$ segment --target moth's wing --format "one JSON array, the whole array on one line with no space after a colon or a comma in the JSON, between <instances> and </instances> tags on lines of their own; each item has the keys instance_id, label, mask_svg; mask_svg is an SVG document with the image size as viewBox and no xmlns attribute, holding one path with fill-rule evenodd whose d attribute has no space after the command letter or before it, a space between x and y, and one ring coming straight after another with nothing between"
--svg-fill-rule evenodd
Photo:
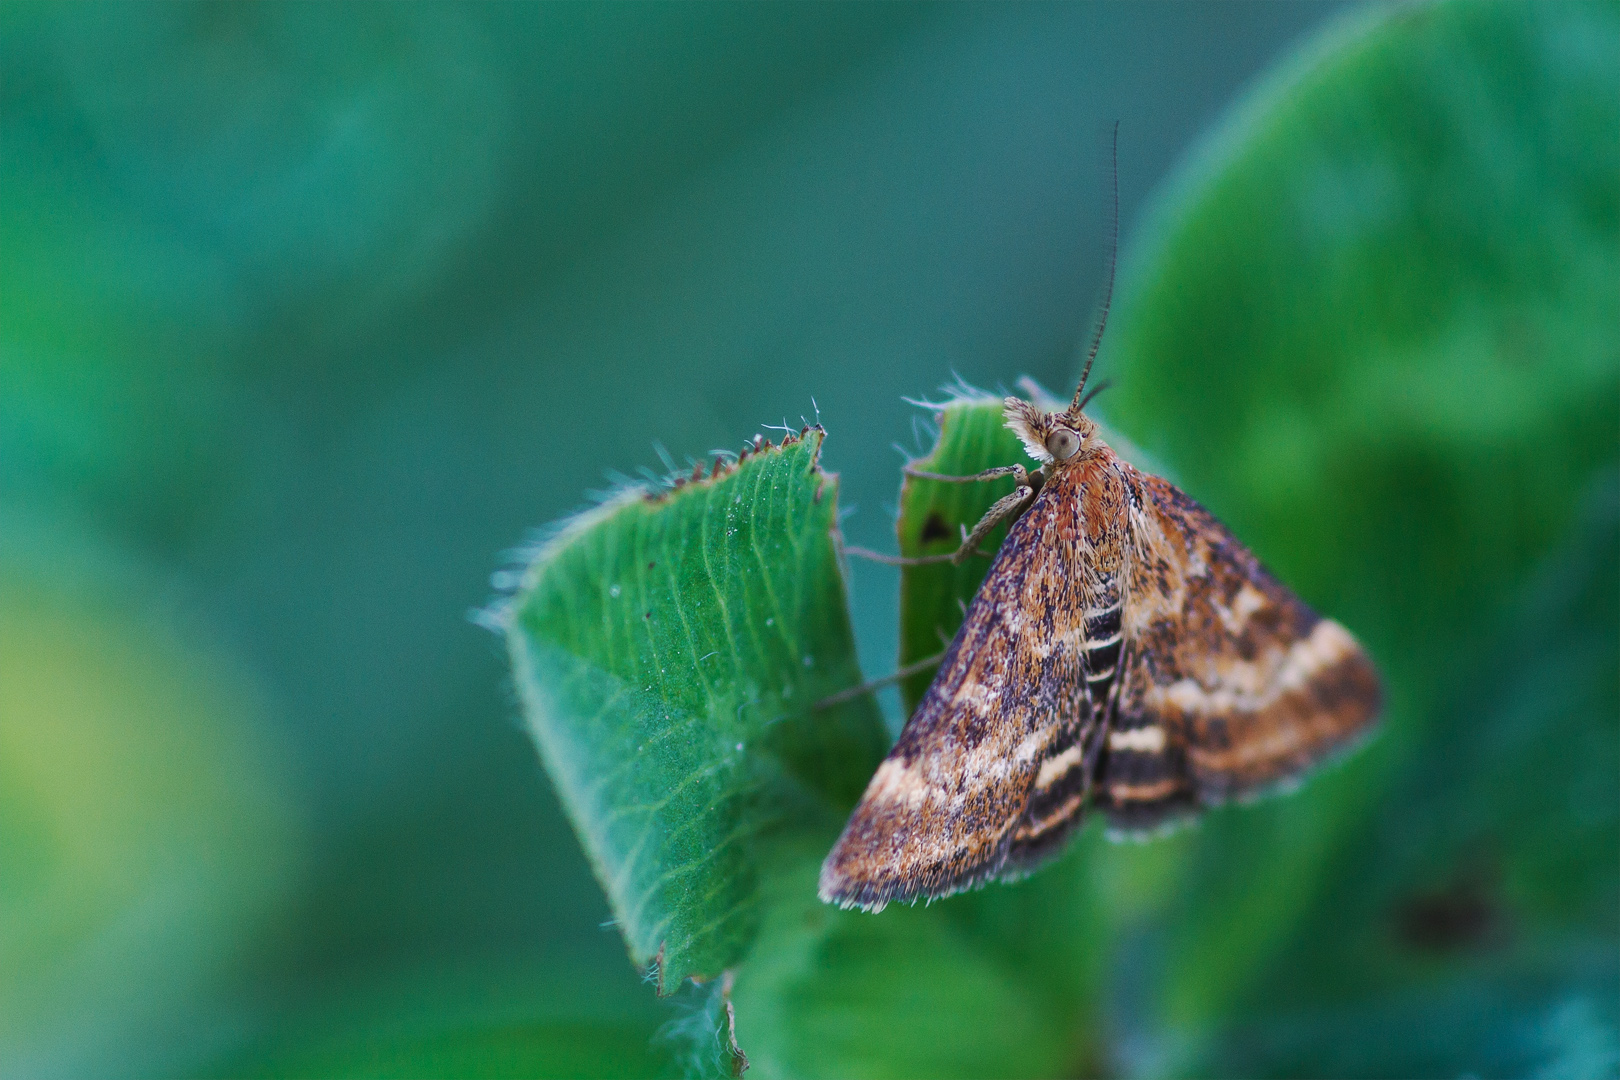
<instances>
[{"instance_id":1,"label":"moth's wing","mask_svg":"<svg viewBox=\"0 0 1620 1080\"><path fill-rule=\"evenodd\" d=\"M940 897L981 883L1002 873L1043 762L1062 752L1082 711L1085 692L1076 626L1085 610L1074 559L1072 498L1048 484L1008 533L934 680L870 784L822 868L819 893L823 900L876 911L890 901Z\"/></svg>"},{"instance_id":2,"label":"moth's wing","mask_svg":"<svg viewBox=\"0 0 1620 1080\"><path fill-rule=\"evenodd\" d=\"M1107 719L1117 696L1124 659L1122 626L1123 566L1128 501L1123 473L1108 464L1099 468L1066 471L1052 482L1071 484L1085 527L1075 571L1081 582L1078 599L1084 604L1083 621L1073 620L1082 642L1084 694L1072 723L1063 726L1042 760L1022 819L1014 831L1003 877L1023 875L1062 851L1071 835L1082 825L1106 745Z\"/></svg>"},{"instance_id":3,"label":"moth's wing","mask_svg":"<svg viewBox=\"0 0 1620 1080\"><path fill-rule=\"evenodd\" d=\"M1340 624L1318 616L1263 568L1255 557L1203 508L1170 483L1125 467L1130 500L1131 545L1124 612L1126 653L1098 775L1095 803L1105 808L1115 830L1140 831L1207 806L1280 788L1366 731L1380 712L1381 689L1377 672L1362 648Z\"/></svg>"},{"instance_id":4,"label":"moth's wing","mask_svg":"<svg viewBox=\"0 0 1620 1080\"><path fill-rule=\"evenodd\" d=\"M1013 832L1005 864L999 876L1006 878L1023 876L1062 852L1072 834L1084 821L1105 743L1106 725L1096 721L1103 713L1087 702L1076 722L1063 726L1049 749L1043 754L1024 814Z\"/></svg>"}]
</instances>

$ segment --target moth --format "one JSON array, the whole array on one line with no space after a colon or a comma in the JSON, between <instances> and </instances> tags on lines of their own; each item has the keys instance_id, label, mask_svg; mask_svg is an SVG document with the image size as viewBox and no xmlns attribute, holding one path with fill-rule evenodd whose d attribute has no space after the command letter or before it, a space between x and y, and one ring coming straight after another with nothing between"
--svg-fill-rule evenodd
<instances>
[{"instance_id":1,"label":"moth","mask_svg":"<svg viewBox=\"0 0 1620 1080\"><path fill-rule=\"evenodd\" d=\"M1380 679L1368 656L1343 625L1315 614L1201 506L1171 484L1120 459L1082 410L1096 340L1070 407L1052 413L1016 396L1005 400L1005 420L1040 466L1009 465L964 478L907 470L921 479L968 482L1012 475L1017 489L992 507L950 559L965 559L998 521L1015 518L925 695L866 789L820 873L822 900L877 912L890 902L942 897L996 879L1022 876L1059 851L1091 807L1103 813L1116 833L1144 834L1217 804L1277 789L1368 730L1381 708Z\"/></svg>"}]
</instances>

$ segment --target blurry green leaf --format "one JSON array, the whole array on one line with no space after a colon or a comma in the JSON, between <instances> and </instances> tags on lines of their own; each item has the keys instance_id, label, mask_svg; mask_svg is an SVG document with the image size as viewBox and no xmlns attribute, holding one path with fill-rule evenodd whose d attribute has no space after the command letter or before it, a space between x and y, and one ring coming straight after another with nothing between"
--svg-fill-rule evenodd
<instances>
[{"instance_id":1,"label":"blurry green leaf","mask_svg":"<svg viewBox=\"0 0 1620 1080\"><path fill-rule=\"evenodd\" d=\"M222 1023L217 995L289 886L297 862L296 830L277 746L261 732L257 688L212 641L178 624L167 600L131 566L67 528L24 523L9 515L0 521L0 1072L9 1075L113 1075L174 1071L201 1033Z\"/></svg>"},{"instance_id":2,"label":"blurry green leaf","mask_svg":"<svg viewBox=\"0 0 1620 1080\"><path fill-rule=\"evenodd\" d=\"M1103 350L1117 365L1118 387L1106 400L1111 419L1180 470L1184 484L1312 601L1367 637L1387 664L1418 673L1447 647L1475 642L1535 562L1563 535L1593 469L1614 457L1620 420L1620 184L1620 9L1613 4L1455 4L1380 7L1340 21L1262 84L1179 170L1128 252L1117 313Z\"/></svg>"},{"instance_id":3,"label":"blurry green leaf","mask_svg":"<svg viewBox=\"0 0 1620 1080\"><path fill-rule=\"evenodd\" d=\"M26 153L0 155L0 185L6 193L0 219L0 384L0 499L66 506L70 512L110 521L146 538L170 539L188 534L232 478L223 414L232 397L218 362L230 300L216 280L218 271L141 222L89 199Z\"/></svg>"},{"instance_id":4,"label":"blurry green leaf","mask_svg":"<svg viewBox=\"0 0 1620 1080\"><path fill-rule=\"evenodd\" d=\"M201 1075L373 1078L396 1077L559 1077L647 1077L671 1074L668 1055L654 1044L659 1015L641 986L632 990L641 1001L604 1001L604 978L554 963L520 981L487 966L456 974L435 970L404 980L395 972L385 985L308 1002L265 1034L266 1043L199 1071Z\"/></svg>"},{"instance_id":5,"label":"blurry green leaf","mask_svg":"<svg viewBox=\"0 0 1620 1080\"><path fill-rule=\"evenodd\" d=\"M572 1078L641 1078L660 1075L663 1059L653 1048L646 1028L597 1022L536 1022L440 1031L369 1035L350 1033L345 1041L276 1060L262 1070L243 1074L290 1078L305 1077L363 1078L376 1080L433 1077L565 1080Z\"/></svg>"},{"instance_id":6,"label":"blurry green leaf","mask_svg":"<svg viewBox=\"0 0 1620 1080\"><path fill-rule=\"evenodd\" d=\"M735 996L739 1040L761 1078L809 1078L1035 1076L1064 1074L1088 1036L1061 998L1054 998L1009 951L987 946L985 939L958 924L945 905L890 908L876 915L822 905L814 895L821 848L794 863L798 871L775 878L775 894L754 955L739 975Z\"/></svg>"},{"instance_id":7,"label":"blurry green leaf","mask_svg":"<svg viewBox=\"0 0 1620 1080\"><path fill-rule=\"evenodd\" d=\"M1620 471L1599 485L1569 544L1533 579L1524 602L1508 614L1500 635L1407 760L1376 814L1355 836L1319 892L1332 898L1299 924L1282 963L1272 965L1249 1021L1219 1048L1223 1070L1239 1075L1386 1074L1556 1075L1559 1060L1611 1054L1607 1064L1572 1065L1567 1075L1609 1076L1620 1062L1620 843L1620 526ZM1372 1045L1351 1034L1383 1033Z\"/></svg>"},{"instance_id":8,"label":"blurry green leaf","mask_svg":"<svg viewBox=\"0 0 1620 1080\"><path fill-rule=\"evenodd\" d=\"M836 520L836 482L816 467L823 434L818 429L782 448L759 452L721 476L655 495L634 489L571 521L537 552L511 605L508 637L516 676L541 754L604 888L637 965L657 964L661 988L672 989L689 975L713 976L744 958L760 923L757 843L773 826L814 824L830 835L869 777L885 745L881 720L870 697L814 712L812 702L860 680L832 533Z\"/></svg>"},{"instance_id":9,"label":"blurry green leaf","mask_svg":"<svg viewBox=\"0 0 1620 1080\"><path fill-rule=\"evenodd\" d=\"M1571 963L1555 981L1527 979L1524 971L1493 972L1357 1003L1297 1012L1240 1026L1223 1038L1219 1054L1199 1066L1196 1075L1291 1078L1306 1076L1466 1076L1576 1080L1610 1080L1620 1073L1620 1037L1616 1027L1613 980L1597 963Z\"/></svg>"},{"instance_id":10,"label":"blurry green leaf","mask_svg":"<svg viewBox=\"0 0 1620 1080\"><path fill-rule=\"evenodd\" d=\"M1620 10L1613 5L1455 4L1362 11L1319 39L1254 93L1168 188L1129 261L1109 351L1120 372L1109 415L1180 470L1186 489L1228 522L1285 581L1364 638L1386 673L1390 704L1382 737L1342 767L1318 774L1298 796L1207 818L1166 926L1150 933L1155 1007L1168 1025L1142 1071L1200 1071L1200 1039L1242 1012L1288 1006L1292 982L1267 983L1265 1008L1253 999L1266 972L1306 961L1287 945L1308 927L1315 940L1347 931L1336 882L1389 855L1353 842L1417 748L1446 672L1464 662L1570 523L1594 470L1615 457L1620 413L1620 354L1612 343L1620 302ZM1424 778L1435 800L1474 808L1473 780ZM1613 721L1591 702L1573 711L1583 725ZM1536 677L1559 681L1564 657ZM1544 761L1531 783L1560 773Z\"/></svg>"},{"instance_id":11,"label":"blurry green leaf","mask_svg":"<svg viewBox=\"0 0 1620 1080\"><path fill-rule=\"evenodd\" d=\"M427 964L407 970L376 971L357 982L325 981L286 1003L275 1019L195 1071L198 1076L333 1077L617 1077L670 1075L669 1055L656 1045L656 1033L668 1010L648 990L643 981L622 966L604 966L592 959L534 955L457 959L450 964Z\"/></svg>"}]
</instances>

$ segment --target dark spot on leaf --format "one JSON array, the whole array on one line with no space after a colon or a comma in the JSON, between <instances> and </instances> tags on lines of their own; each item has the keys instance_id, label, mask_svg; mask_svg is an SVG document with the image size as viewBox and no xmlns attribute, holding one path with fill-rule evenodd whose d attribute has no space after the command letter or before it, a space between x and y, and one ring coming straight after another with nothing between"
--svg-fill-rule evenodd
<instances>
[{"instance_id":1,"label":"dark spot on leaf","mask_svg":"<svg viewBox=\"0 0 1620 1080\"><path fill-rule=\"evenodd\" d=\"M924 523L920 538L921 542L926 544L932 541L951 538L951 533L948 525L940 513L936 511L929 514Z\"/></svg>"},{"instance_id":2,"label":"dark spot on leaf","mask_svg":"<svg viewBox=\"0 0 1620 1080\"><path fill-rule=\"evenodd\" d=\"M1395 928L1398 939L1410 948L1430 952L1447 952L1488 945L1500 941L1505 931L1504 917L1492 895L1491 877L1475 870L1464 872L1442 887L1414 894L1398 904L1394 913Z\"/></svg>"}]
</instances>

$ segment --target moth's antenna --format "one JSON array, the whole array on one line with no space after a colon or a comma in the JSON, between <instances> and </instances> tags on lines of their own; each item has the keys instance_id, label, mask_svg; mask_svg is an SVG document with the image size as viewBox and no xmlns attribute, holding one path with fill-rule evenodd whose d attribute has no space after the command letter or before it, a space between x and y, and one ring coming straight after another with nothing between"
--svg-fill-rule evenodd
<instances>
[{"instance_id":1,"label":"moth's antenna","mask_svg":"<svg viewBox=\"0 0 1620 1080\"><path fill-rule=\"evenodd\" d=\"M1070 414L1076 414L1081 410L1083 392L1093 363L1098 352L1105 327L1113 289L1118 246L1119 214L1118 155L1117 151L1119 122L1117 119L1113 127L1112 170L1113 213L1110 234L1108 267L1105 289L1099 318L1081 377L1069 410Z\"/></svg>"},{"instance_id":2,"label":"moth's antenna","mask_svg":"<svg viewBox=\"0 0 1620 1080\"><path fill-rule=\"evenodd\" d=\"M1111 380L1104 379L1091 389L1083 398L1079 400L1075 406L1075 411L1082 411L1088 403L1103 391L1109 388L1112 384Z\"/></svg>"}]
</instances>

